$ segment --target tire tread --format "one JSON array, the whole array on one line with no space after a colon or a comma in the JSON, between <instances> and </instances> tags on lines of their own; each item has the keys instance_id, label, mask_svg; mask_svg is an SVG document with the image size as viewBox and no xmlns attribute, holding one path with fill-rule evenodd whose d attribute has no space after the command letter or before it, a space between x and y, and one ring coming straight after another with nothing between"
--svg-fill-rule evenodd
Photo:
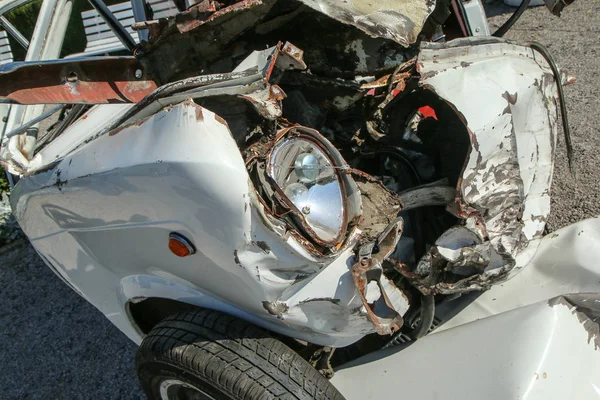
<instances>
[{"instance_id":1,"label":"tire tread","mask_svg":"<svg viewBox=\"0 0 600 400\"><path fill-rule=\"evenodd\" d=\"M139 373L148 363L159 362L180 368L193 375L197 375L210 382L229 396L238 399L301 399L344 400L341 395L334 386L309 364L290 348L261 329L234 317L216 311L199 309L179 313L165 319L156 326L143 341L136 356L136 367ZM145 387L147 394L151 392Z\"/></svg>"}]
</instances>

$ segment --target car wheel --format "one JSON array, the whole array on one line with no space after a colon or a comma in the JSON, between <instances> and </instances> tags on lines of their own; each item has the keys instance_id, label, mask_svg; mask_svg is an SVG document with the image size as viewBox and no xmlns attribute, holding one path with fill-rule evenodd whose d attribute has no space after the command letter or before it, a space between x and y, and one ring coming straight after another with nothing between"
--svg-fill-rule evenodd
<instances>
[{"instance_id":1,"label":"car wheel","mask_svg":"<svg viewBox=\"0 0 600 400\"><path fill-rule=\"evenodd\" d=\"M321 399L344 400L338 390L306 361L287 346L256 326L228 315L210 310L197 310L178 313L160 322L145 338L137 352L136 367L141 385L149 399L172 400L197 399L207 400L300 399Z\"/></svg>"}]
</instances>

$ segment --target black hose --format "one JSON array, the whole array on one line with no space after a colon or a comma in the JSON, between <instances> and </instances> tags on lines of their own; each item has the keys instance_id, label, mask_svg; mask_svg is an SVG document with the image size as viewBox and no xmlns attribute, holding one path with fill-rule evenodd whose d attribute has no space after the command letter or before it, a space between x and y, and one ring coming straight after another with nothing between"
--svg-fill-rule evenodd
<instances>
[{"instance_id":1,"label":"black hose","mask_svg":"<svg viewBox=\"0 0 600 400\"><path fill-rule=\"evenodd\" d=\"M527 8L531 0L523 0L521 4L509 19L499 28L491 36L499 37L503 37L510 29L516 22Z\"/></svg>"},{"instance_id":2,"label":"black hose","mask_svg":"<svg viewBox=\"0 0 600 400\"><path fill-rule=\"evenodd\" d=\"M430 330L434 320L435 312L435 301L433 295L423 295L422 297L421 304L420 321L418 330L414 336L415 339L419 339L425 336Z\"/></svg>"},{"instance_id":3,"label":"black hose","mask_svg":"<svg viewBox=\"0 0 600 400\"><path fill-rule=\"evenodd\" d=\"M545 47L539 43L535 42L528 42L527 45L541 54L548 63L554 75L557 85L559 104L562 119L563 131L568 159L569 169L572 175L575 177L573 153L574 155L570 130L568 120L567 112L564 95L561 76L557 66L551 55Z\"/></svg>"},{"instance_id":4,"label":"black hose","mask_svg":"<svg viewBox=\"0 0 600 400\"><path fill-rule=\"evenodd\" d=\"M375 154L386 154L391 156L402 163L409 173L410 173L414 186L418 186L421 185L421 180L416 168L408 156L401 151L397 148L391 146L388 146L376 149L372 152Z\"/></svg>"}]
</instances>

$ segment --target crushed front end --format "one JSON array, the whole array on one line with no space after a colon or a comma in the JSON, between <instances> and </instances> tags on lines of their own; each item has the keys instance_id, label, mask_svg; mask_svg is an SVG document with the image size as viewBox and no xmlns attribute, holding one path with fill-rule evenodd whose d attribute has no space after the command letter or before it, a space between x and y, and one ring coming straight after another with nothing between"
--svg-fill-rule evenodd
<instances>
[{"instance_id":1,"label":"crushed front end","mask_svg":"<svg viewBox=\"0 0 600 400\"><path fill-rule=\"evenodd\" d=\"M322 346L345 347L371 334L386 342L402 333L419 337L433 326L433 305L503 282L530 261L542 236L550 205L549 194L557 129L557 87L563 80L533 48L494 38L465 38L443 43L415 43L435 5L416 3L411 29L373 29L373 24L396 26L387 14L370 14L354 27L346 13L331 4L317 12L318 2L242 1L223 8L207 0L174 18L137 25L137 29L149 29L151 39L139 46L138 67L162 85L135 104L96 106L28 160L5 153L19 145L5 146L4 161L13 172L23 175L11 198L16 216L37 250L53 268L104 312L125 314L125 305L141 296L135 287L156 278L180 284L213 300L197 300L198 305L215 307L242 316L283 335ZM165 248L166 238L175 231L192 241L196 255L176 260ZM89 290L91 276L112 287L115 300L107 300L103 291Z\"/></svg>"}]
</instances>

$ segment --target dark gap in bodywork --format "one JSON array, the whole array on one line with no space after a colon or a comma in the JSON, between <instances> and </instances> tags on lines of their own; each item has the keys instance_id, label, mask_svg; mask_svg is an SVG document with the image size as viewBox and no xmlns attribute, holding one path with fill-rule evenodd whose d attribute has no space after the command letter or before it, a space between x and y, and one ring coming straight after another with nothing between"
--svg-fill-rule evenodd
<instances>
[{"instance_id":1,"label":"dark gap in bodywork","mask_svg":"<svg viewBox=\"0 0 600 400\"><path fill-rule=\"evenodd\" d=\"M140 331L146 334L161 321L167 317L179 312L194 309L192 305L174 300L163 298L146 298L144 299L140 299L140 301L128 303L128 311L135 322Z\"/></svg>"},{"instance_id":2,"label":"dark gap in bodywork","mask_svg":"<svg viewBox=\"0 0 600 400\"><path fill-rule=\"evenodd\" d=\"M269 134L274 128L270 123L262 118L258 114L248 101L236 96L223 95L200 98L195 100L197 104L207 109L212 111L226 121L234 138L241 149L254 139Z\"/></svg>"},{"instance_id":3,"label":"dark gap in bodywork","mask_svg":"<svg viewBox=\"0 0 600 400\"><path fill-rule=\"evenodd\" d=\"M228 18L208 22L188 32L177 34L175 25L169 28L154 42L140 47L140 61L151 70L163 81L173 80L195 75L200 71L205 74L231 71L249 52L276 45L280 41L293 43L304 50L304 58L313 73L317 75L348 79L352 79L358 75L382 69L393 69L395 64L413 56L416 49L409 50L396 43L384 39L371 37L357 28L334 20L294 0L265 1L263 5L252 7L237 14L235 25L228 23Z\"/></svg>"}]
</instances>

